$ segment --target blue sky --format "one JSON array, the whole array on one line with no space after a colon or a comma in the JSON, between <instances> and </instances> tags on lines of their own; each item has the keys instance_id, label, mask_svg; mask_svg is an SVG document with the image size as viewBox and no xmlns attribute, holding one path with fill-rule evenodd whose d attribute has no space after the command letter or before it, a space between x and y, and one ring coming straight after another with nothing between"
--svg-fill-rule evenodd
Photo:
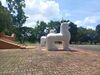
<instances>
[{"instance_id":1,"label":"blue sky","mask_svg":"<svg viewBox=\"0 0 100 75\"><path fill-rule=\"evenodd\" d=\"M83 27L95 29L96 25L99 24L100 24L100 3L99 5L100 1L100 0L55 0L59 3L60 7L59 5L61 11L62 10L65 11L63 10L68 11L66 12L70 14L70 16L64 16L64 18L69 19L75 23L79 26L83 26Z\"/></svg>"},{"instance_id":2,"label":"blue sky","mask_svg":"<svg viewBox=\"0 0 100 75\"><path fill-rule=\"evenodd\" d=\"M70 13L72 17L69 18L75 19L73 18L79 19L83 19L84 17L91 16L99 12L100 12L99 6L100 6L99 2L100 4L100 0L57 0L57 2L58 2L60 6L60 10L66 10Z\"/></svg>"},{"instance_id":3,"label":"blue sky","mask_svg":"<svg viewBox=\"0 0 100 75\"><path fill-rule=\"evenodd\" d=\"M24 25L25 26L34 27L35 24L37 20L41 20L40 21L42 20L46 22L49 22L51 20L59 20L59 22L62 18L62 17L67 20L68 19L75 23L75 25L76 23L78 27L81 26L86 28L90 28L95 29L96 25L99 24L100 24L100 0L25 0L26 2L26 8L24 9L27 16L29 17ZM4 6L6 6L5 0L1 0Z\"/></svg>"}]
</instances>

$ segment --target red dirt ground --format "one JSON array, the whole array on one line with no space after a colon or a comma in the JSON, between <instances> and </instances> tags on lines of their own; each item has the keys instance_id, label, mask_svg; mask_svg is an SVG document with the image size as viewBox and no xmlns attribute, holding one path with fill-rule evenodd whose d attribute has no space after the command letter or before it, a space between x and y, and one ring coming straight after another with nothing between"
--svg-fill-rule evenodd
<instances>
[{"instance_id":1,"label":"red dirt ground","mask_svg":"<svg viewBox=\"0 0 100 75\"><path fill-rule=\"evenodd\" d=\"M86 52L86 50L78 49L72 49L72 51L50 51L42 50L38 47L40 46L37 46L33 49L15 49L7 50L9 49L4 50L0 50L0 75L100 75L100 52L91 51L87 50Z\"/></svg>"}]
</instances>

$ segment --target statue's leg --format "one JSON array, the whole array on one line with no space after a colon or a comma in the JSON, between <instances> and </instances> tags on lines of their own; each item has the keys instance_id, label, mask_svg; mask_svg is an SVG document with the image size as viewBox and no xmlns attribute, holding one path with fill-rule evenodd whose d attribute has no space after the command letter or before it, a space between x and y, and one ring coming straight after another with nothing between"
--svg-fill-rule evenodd
<instances>
[{"instance_id":1,"label":"statue's leg","mask_svg":"<svg viewBox=\"0 0 100 75\"><path fill-rule=\"evenodd\" d=\"M65 40L64 42L63 40L63 49L65 50L69 50L69 42Z\"/></svg>"},{"instance_id":2,"label":"statue's leg","mask_svg":"<svg viewBox=\"0 0 100 75\"><path fill-rule=\"evenodd\" d=\"M40 41L42 42L40 42L41 46L45 46L46 42L46 38L41 38L41 40Z\"/></svg>"},{"instance_id":3,"label":"statue's leg","mask_svg":"<svg viewBox=\"0 0 100 75\"><path fill-rule=\"evenodd\" d=\"M47 50L56 50L55 44L54 37L50 36L48 38L47 36L46 43Z\"/></svg>"}]
</instances>

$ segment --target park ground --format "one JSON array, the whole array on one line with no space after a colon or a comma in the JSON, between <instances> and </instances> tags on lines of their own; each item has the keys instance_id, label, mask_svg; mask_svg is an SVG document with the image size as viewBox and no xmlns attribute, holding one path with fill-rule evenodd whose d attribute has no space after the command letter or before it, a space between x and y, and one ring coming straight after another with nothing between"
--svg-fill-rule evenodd
<instances>
[{"instance_id":1,"label":"park ground","mask_svg":"<svg viewBox=\"0 0 100 75\"><path fill-rule=\"evenodd\" d=\"M0 50L0 75L100 75L100 45L71 45L71 51L48 51L41 48L40 47L39 45L34 45L34 48L32 49L8 49Z\"/></svg>"}]
</instances>

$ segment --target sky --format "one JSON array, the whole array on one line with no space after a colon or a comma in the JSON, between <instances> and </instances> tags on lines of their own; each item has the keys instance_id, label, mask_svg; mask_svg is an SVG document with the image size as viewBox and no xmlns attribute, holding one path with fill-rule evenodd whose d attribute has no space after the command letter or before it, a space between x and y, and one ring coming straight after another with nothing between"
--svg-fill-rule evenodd
<instances>
[{"instance_id":1,"label":"sky","mask_svg":"<svg viewBox=\"0 0 100 75\"><path fill-rule=\"evenodd\" d=\"M37 20L42 21L49 22L51 20L57 21L61 21L63 19L61 18L68 20L68 19L76 24L77 24L78 27L82 26L82 27L95 29L96 25L99 24L100 24L100 0L25 0L26 6L26 8L24 10L26 15L29 17L24 25L24 26L33 27L37 24L36 23ZM1 0L3 5L6 6L6 2L5 0Z\"/></svg>"}]
</instances>

